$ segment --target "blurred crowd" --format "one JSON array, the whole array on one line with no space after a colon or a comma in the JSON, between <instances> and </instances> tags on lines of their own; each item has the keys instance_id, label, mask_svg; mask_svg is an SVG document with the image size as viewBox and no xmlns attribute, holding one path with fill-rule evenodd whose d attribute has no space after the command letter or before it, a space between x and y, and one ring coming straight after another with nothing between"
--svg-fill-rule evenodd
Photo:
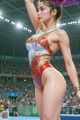
<instances>
[{"instance_id":1,"label":"blurred crowd","mask_svg":"<svg viewBox=\"0 0 80 120\"><path fill-rule=\"evenodd\" d=\"M1 61L0 59L0 73L16 74L30 74L31 72L30 68L29 63L28 61L17 61L13 60L15 61L7 60L3 60ZM64 62L63 60L51 60L51 64L55 67L61 72L65 72L66 71L65 67ZM77 71L80 71L80 59L75 60L77 59L75 59L73 60L77 69Z\"/></svg>"},{"instance_id":2,"label":"blurred crowd","mask_svg":"<svg viewBox=\"0 0 80 120\"><path fill-rule=\"evenodd\" d=\"M30 69L28 61L27 62L25 61L15 61L3 60L5 61L1 60L3 61L0 60L0 73L4 73L13 74L26 74L30 73Z\"/></svg>"},{"instance_id":3,"label":"blurred crowd","mask_svg":"<svg viewBox=\"0 0 80 120\"><path fill-rule=\"evenodd\" d=\"M34 91L34 85L32 81L32 78L17 78L15 79L11 77L0 77L0 111L4 110L10 107L11 106L12 106L12 110L11 108L12 111L14 107L17 113L17 109L16 108L19 103L23 105L24 106L30 106L34 105L34 106L36 105ZM80 112L80 101L77 97L75 93L74 89L71 82L70 81L68 75L67 77L66 75L65 80L66 78L67 88L63 101L62 113L73 114L71 113L79 114ZM5 61L0 61L0 73L11 74L31 74L30 70L29 63L24 61L24 62L18 61L20 62L16 61L9 61L3 60ZM51 60L51 62L55 68L56 67L60 72L64 72L66 71L65 66L63 60L59 61L55 61ZM1 95L5 92L20 92L20 95L16 97L9 98L9 97L7 98L3 96L5 95ZM76 64L77 71L80 71L80 60L74 60L75 66Z\"/></svg>"}]
</instances>

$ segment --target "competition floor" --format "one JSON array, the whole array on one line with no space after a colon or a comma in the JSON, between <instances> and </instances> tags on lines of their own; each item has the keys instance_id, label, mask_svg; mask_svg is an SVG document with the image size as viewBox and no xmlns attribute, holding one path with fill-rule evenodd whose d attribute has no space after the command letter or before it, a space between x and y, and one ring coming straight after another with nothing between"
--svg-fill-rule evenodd
<instances>
[{"instance_id":1,"label":"competition floor","mask_svg":"<svg viewBox=\"0 0 80 120\"><path fill-rule=\"evenodd\" d=\"M9 120L40 120L39 117L35 117L27 116L19 116L17 117L9 117Z\"/></svg>"},{"instance_id":2,"label":"competition floor","mask_svg":"<svg viewBox=\"0 0 80 120\"><path fill-rule=\"evenodd\" d=\"M40 120L39 117L29 116L19 116L17 117L9 117L9 119L8 120ZM61 120L80 120L80 115L73 115L61 114ZM3 120L7 120L8 119L1 119Z\"/></svg>"}]
</instances>

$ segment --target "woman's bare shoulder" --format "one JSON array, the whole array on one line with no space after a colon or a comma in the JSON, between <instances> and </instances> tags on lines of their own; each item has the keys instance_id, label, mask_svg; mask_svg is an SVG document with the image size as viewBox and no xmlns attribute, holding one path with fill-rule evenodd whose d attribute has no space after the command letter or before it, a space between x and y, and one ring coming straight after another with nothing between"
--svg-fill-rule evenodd
<instances>
[{"instance_id":1,"label":"woman's bare shoulder","mask_svg":"<svg viewBox=\"0 0 80 120\"><path fill-rule=\"evenodd\" d=\"M57 35L62 36L67 35L66 31L58 28L57 31Z\"/></svg>"},{"instance_id":2,"label":"woman's bare shoulder","mask_svg":"<svg viewBox=\"0 0 80 120\"><path fill-rule=\"evenodd\" d=\"M62 40L69 42L69 38L67 32L65 30L59 29L56 31L57 36L59 41L64 41Z\"/></svg>"}]
</instances>

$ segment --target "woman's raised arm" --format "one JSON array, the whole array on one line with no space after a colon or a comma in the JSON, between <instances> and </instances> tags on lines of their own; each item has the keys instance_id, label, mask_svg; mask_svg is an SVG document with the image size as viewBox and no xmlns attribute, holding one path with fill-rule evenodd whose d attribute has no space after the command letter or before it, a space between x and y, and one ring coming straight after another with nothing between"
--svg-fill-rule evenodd
<instances>
[{"instance_id":1,"label":"woman's raised arm","mask_svg":"<svg viewBox=\"0 0 80 120\"><path fill-rule=\"evenodd\" d=\"M25 2L26 7L28 12L29 17L36 31L39 26L40 22L40 20L39 22L38 17L36 9L33 3L34 3L34 0L24 0Z\"/></svg>"}]
</instances>

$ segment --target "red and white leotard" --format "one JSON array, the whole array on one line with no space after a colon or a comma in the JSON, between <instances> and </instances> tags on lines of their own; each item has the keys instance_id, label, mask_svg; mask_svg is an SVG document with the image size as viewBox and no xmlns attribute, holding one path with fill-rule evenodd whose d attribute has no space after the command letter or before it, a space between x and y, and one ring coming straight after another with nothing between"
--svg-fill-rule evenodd
<instances>
[{"instance_id":1,"label":"red and white leotard","mask_svg":"<svg viewBox=\"0 0 80 120\"><path fill-rule=\"evenodd\" d=\"M38 86L42 91L43 89L42 81L41 79L42 73L46 68L51 67L52 67L52 66L49 61L50 60L45 59L44 55L45 56L52 56L53 52L50 48L49 42L48 41L46 37L44 36L45 32L40 33L42 34L37 34L36 36L36 34L28 39L26 42L26 47L29 52L28 55L29 61L31 68L32 76L33 80ZM48 33L53 31L57 29L58 28L53 28L49 30L45 33Z\"/></svg>"}]
</instances>

